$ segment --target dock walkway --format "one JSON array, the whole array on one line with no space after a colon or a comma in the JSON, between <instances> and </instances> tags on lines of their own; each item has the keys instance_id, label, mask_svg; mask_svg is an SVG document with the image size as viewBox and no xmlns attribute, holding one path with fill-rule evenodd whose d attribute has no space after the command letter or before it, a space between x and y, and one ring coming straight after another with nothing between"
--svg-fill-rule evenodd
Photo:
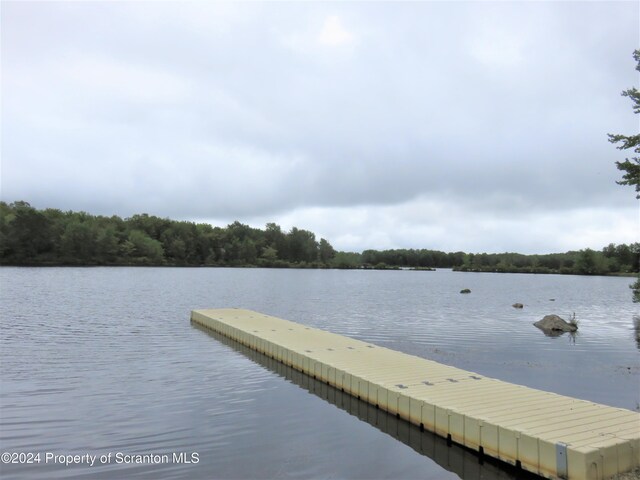
<instances>
[{"instance_id":1,"label":"dock walkway","mask_svg":"<svg viewBox=\"0 0 640 480\"><path fill-rule=\"evenodd\" d=\"M190 318L193 322L226 336L397 416L459 444L548 478L603 480L613 475L628 471L640 465L640 413L555 394L505 382L439 363L253 311L240 309L193 310Z\"/></svg>"}]
</instances>

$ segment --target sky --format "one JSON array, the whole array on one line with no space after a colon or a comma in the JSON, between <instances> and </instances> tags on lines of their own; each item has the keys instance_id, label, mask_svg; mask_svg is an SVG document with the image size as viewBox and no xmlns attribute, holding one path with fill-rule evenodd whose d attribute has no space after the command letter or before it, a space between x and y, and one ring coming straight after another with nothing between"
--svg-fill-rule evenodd
<instances>
[{"instance_id":1,"label":"sky","mask_svg":"<svg viewBox=\"0 0 640 480\"><path fill-rule=\"evenodd\" d=\"M629 157L607 141L607 133L636 134L640 125L629 100L619 94L639 81L632 54L640 45L639 2L148 2L1 2L1 134L0 199L7 202L24 200L35 206L126 217L139 213L224 226L236 220L262 229L267 222L310 230L340 250L426 248L446 251L548 253L639 241L640 212L633 188L616 185L621 176L614 162Z\"/></svg>"}]
</instances>

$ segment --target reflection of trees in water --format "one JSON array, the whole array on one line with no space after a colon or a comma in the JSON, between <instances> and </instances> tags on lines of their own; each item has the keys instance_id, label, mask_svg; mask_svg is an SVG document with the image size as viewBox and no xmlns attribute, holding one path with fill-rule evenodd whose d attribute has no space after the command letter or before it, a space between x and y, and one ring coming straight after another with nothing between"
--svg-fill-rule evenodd
<instances>
[{"instance_id":1,"label":"reflection of trees in water","mask_svg":"<svg viewBox=\"0 0 640 480\"><path fill-rule=\"evenodd\" d=\"M634 332L637 348L640 349L640 316L634 316L633 319Z\"/></svg>"},{"instance_id":2,"label":"reflection of trees in water","mask_svg":"<svg viewBox=\"0 0 640 480\"><path fill-rule=\"evenodd\" d=\"M446 439L427 431L421 431L419 427L375 407L367 402L358 399L321 381L317 380L282 363L226 337L192 322L192 326L208 334L224 344L243 354L256 363L352 415L400 441L418 453L431 459L443 468L456 474L462 479L489 479L493 480L506 479L536 479L540 477L489 457L481 456L477 452L455 444L448 443Z\"/></svg>"}]
</instances>

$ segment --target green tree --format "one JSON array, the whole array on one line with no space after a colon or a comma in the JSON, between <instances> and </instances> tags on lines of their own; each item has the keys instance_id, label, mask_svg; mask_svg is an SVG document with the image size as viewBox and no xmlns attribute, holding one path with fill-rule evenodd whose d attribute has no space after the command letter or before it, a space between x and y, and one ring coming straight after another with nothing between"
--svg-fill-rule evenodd
<instances>
[{"instance_id":1,"label":"green tree","mask_svg":"<svg viewBox=\"0 0 640 480\"><path fill-rule=\"evenodd\" d=\"M635 157L627 158L623 162L617 161L615 162L618 169L624 172L621 180L616 183L622 185L626 185L635 186L636 194L636 198L640 200L640 156L633 156ZM621 150L633 149L636 155L640 155L640 133L633 135L608 134L609 141L614 144L621 144L615 148ZM635 114L640 113L640 92L635 86L622 92L622 95L630 98L633 103L633 110ZM640 72L640 50L634 50L633 57L637 63L636 70Z\"/></svg>"},{"instance_id":2,"label":"green tree","mask_svg":"<svg viewBox=\"0 0 640 480\"><path fill-rule=\"evenodd\" d=\"M584 275L600 275L608 272L608 267L605 256L601 253L588 248L580 251L576 260L575 265L576 273Z\"/></svg>"},{"instance_id":3,"label":"green tree","mask_svg":"<svg viewBox=\"0 0 640 480\"><path fill-rule=\"evenodd\" d=\"M225 264L230 265L237 265L241 263L239 259L240 259L241 242L237 238L229 236L227 231L227 240L222 251L222 255L221 257Z\"/></svg>"},{"instance_id":4,"label":"green tree","mask_svg":"<svg viewBox=\"0 0 640 480\"><path fill-rule=\"evenodd\" d=\"M151 238L145 232L138 230L132 230L129 234L128 239L133 247L131 254L133 256L137 263L150 264L162 264L164 259L164 253L162 245L159 241Z\"/></svg>"},{"instance_id":5,"label":"green tree","mask_svg":"<svg viewBox=\"0 0 640 480\"><path fill-rule=\"evenodd\" d=\"M268 266L274 263L278 258L278 254L276 249L270 246L269 246L264 249L261 258L266 262L264 263Z\"/></svg>"},{"instance_id":6,"label":"green tree","mask_svg":"<svg viewBox=\"0 0 640 480\"><path fill-rule=\"evenodd\" d=\"M222 238L221 230L218 226L214 229L210 224L198 224L196 227L196 235L194 249L197 263L201 265L214 265L218 262L221 242Z\"/></svg>"},{"instance_id":7,"label":"green tree","mask_svg":"<svg viewBox=\"0 0 640 480\"><path fill-rule=\"evenodd\" d=\"M630 158L626 158L624 162L616 161L616 165L619 170L625 172L618 184L625 185L635 186L636 194L636 198L640 200L640 156L635 156ZM640 133L633 135L609 134L609 141L614 144L621 143L617 148L621 150L633 149L635 154L640 155ZM640 92L635 86L622 92L622 95L630 98L633 103L633 110L635 114L640 113ZM634 284L630 285L633 293L633 302L640 302L640 273L638 279ZM640 49L636 49L633 54L633 58L637 63L636 70L640 72Z\"/></svg>"},{"instance_id":8,"label":"green tree","mask_svg":"<svg viewBox=\"0 0 640 480\"><path fill-rule=\"evenodd\" d=\"M171 220L158 218L160 217L151 216L146 213L141 214L137 214L126 220L129 229L134 230L139 230L145 233L153 239L160 240L160 237L163 231L171 225Z\"/></svg>"},{"instance_id":9,"label":"green tree","mask_svg":"<svg viewBox=\"0 0 640 480\"><path fill-rule=\"evenodd\" d=\"M315 239L315 234L309 231L293 227L287 236L288 240L290 260L296 262L313 262L317 260L318 254L318 244Z\"/></svg>"},{"instance_id":10,"label":"green tree","mask_svg":"<svg viewBox=\"0 0 640 480\"><path fill-rule=\"evenodd\" d=\"M319 259L322 263L327 264L333 259L336 253L334 249L328 241L321 237L318 248L318 253Z\"/></svg>"},{"instance_id":11,"label":"green tree","mask_svg":"<svg viewBox=\"0 0 640 480\"><path fill-rule=\"evenodd\" d=\"M78 218L73 218L67 225L61 238L60 247L63 258L74 263L91 263L96 251L96 240L97 236L95 231L88 221L82 221Z\"/></svg>"},{"instance_id":12,"label":"green tree","mask_svg":"<svg viewBox=\"0 0 640 480\"><path fill-rule=\"evenodd\" d=\"M245 238L242 242L240 246L239 254L243 264L248 265L252 265L256 263L257 255L257 250L253 241L249 238Z\"/></svg>"},{"instance_id":13,"label":"green tree","mask_svg":"<svg viewBox=\"0 0 640 480\"><path fill-rule=\"evenodd\" d=\"M637 243L632 244L630 249L633 255L633 267L637 270L640 266L640 244ZM632 290L632 298L634 303L640 303L640 271L638 277L635 283L631 284L630 287Z\"/></svg>"},{"instance_id":14,"label":"green tree","mask_svg":"<svg viewBox=\"0 0 640 480\"><path fill-rule=\"evenodd\" d=\"M253 238L253 228L238 221L236 221L227 226L227 232L232 236L236 238L241 242L248 238Z\"/></svg>"},{"instance_id":15,"label":"green tree","mask_svg":"<svg viewBox=\"0 0 640 480\"><path fill-rule=\"evenodd\" d=\"M160 239L167 261L172 264L180 264L201 263L201 261L196 242L197 232L196 226L192 223L186 222L179 222L173 221L168 227L163 229L160 234Z\"/></svg>"},{"instance_id":16,"label":"green tree","mask_svg":"<svg viewBox=\"0 0 640 480\"><path fill-rule=\"evenodd\" d=\"M115 228L110 225L99 230L96 239L96 253L98 262L104 264L111 264L117 261L119 248L119 244Z\"/></svg>"},{"instance_id":17,"label":"green tree","mask_svg":"<svg viewBox=\"0 0 640 480\"><path fill-rule=\"evenodd\" d=\"M32 207L28 202L19 201L8 205L13 211L13 215L7 221L8 231L5 238L6 244L5 248L9 255L19 262L28 264L37 263L37 257L41 254L51 252L53 245L51 234L51 223L47 217L41 212Z\"/></svg>"},{"instance_id":18,"label":"green tree","mask_svg":"<svg viewBox=\"0 0 640 480\"><path fill-rule=\"evenodd\" d=\"M266 243L277 251L278 258L282 260L289 260L289 247L286 235L282 231L280 226L275 223L267 223L265 227L265 231L264 235Z\"/></svg>"},{"instance_id":19,"label":"green tree","mask_svg":"<svg viewBox=\"0 0 640 480\"><path fill-rule=\"evenodd\" d=\"M332 267L340 269L347 269L358 268L361 264L361 255L357 253L351 252L337 252L335 256L332 260Z\"/></svg>"},{"instance_id":20,"label":"green tree","mask_svg":"<svg viewBox=\"0 0 640 480\"><path fill-rule=\"evenodd\" d=\"M0 201L0 258L4 259L9 255L10 251L8 240L11 230L10 222L15 218L12 208L4 201Z\"/></svg>"}]
</instances>

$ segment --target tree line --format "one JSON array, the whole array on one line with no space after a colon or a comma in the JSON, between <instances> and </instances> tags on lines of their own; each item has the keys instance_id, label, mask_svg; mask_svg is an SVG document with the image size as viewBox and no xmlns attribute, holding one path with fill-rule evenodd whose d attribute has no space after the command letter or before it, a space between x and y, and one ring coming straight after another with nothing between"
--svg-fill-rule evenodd
<instances>
[{"instance_id":1,"label":"tree line","mask_svg":"<svg viewBox=\"0 0 640 480\"><path fill-rule=\"evenodd\" d=\"M582 250L562 253L539 255L525 255L514 253L486 254L468 254L461 266L455 268L456 270L465 271L526 273L550 273L592 275L625 274L637 273L640 260L640 243L616 245L612 243L598 251L587 248Z\"/></svg>"},{"instance_id":2,"label":"tree line","mask_svg":"<svg viewBox=\"0 0 640 480\"><path fill-rule=\"evenodd\" d=\"M253 228L237 221L225 227L215 227L208 224L173 220L140 213L129 218L98 216L87 213L49 209L38 210L26 202L0 203L0 265L157 265L180 266L240 266L316 268L415 269L452 268L459 271L492 272L584 274L589 275L637 273L640 262L640 244L611 244L598 251L587 249L564 253L541 255L469 253L419 249L366 250L361 253L337 252L325 238L318 240L313 232L295 227L286 232L276 223L267 223L264 229Z\"/></svg>"},{"instance_id":3,"label":"tree line","mask_svg":"<svg viewBox=\"0 0 640 480\"><path fill-rule=\"evenodd\" d=\"M361 266L365 268L377 268L381 269L397 267L414 268L451 268L457 271L484 272L580 274L587 275L628 274L637 273L640 260L640 243L635 243L630 245L622 244L617 245L612 243L598 251L587 248L579 251L571 251L564 253L527 255L515 253L471 253L459 252L449 253L433 250L397 249L380 251L374 250L365 250L360 257Z\"/></svg>"},{"instance_id":4,"label":"tree line","mask_svg":"<svg viewBox=\"0 0 640 480\"><path fill-rule=\"evenodd\" d=\"M326 239L316 240L315 233L294 227L286 233L276 223L268 223L264 230L250 227L237 221L223 228L207 224L172 220L141 213L125 219L116 216L97 216L86 213L51 209L38 210L25 201L10 203L0 202L0 264L21 265L155 265L200 266L329 267L336 252Z\"/></svg>"}]
</instances>

